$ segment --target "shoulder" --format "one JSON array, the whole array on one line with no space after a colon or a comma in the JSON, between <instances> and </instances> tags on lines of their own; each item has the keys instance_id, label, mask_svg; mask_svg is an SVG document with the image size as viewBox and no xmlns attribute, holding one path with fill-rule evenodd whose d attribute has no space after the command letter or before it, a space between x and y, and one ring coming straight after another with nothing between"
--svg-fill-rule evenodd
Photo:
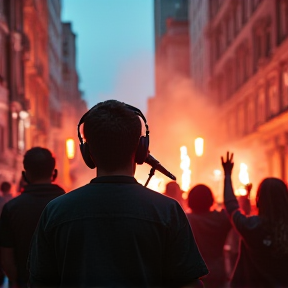
<instances>
[{"instance_id":1,"label":"shoulder","mask_svg":"<svg viewBox=\"0 0 288 288\"><path fill-rule=\"evenodd\" d=\"M7 202L5 204L3 208L3 210L10 211L14 209L18 209L18 207L23 205L23 201L25 201L26 195L20 194L22 195L16 196L18 197L13 198Z\"/></svg>"}]
</instances>

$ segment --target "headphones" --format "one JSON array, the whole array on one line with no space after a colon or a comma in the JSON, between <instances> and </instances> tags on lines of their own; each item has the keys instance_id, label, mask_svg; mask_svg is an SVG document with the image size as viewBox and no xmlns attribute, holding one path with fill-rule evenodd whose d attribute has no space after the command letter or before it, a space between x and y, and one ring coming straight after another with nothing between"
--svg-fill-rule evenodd
<instances>
[{"instance_id":1,"label":"headphones","mask_svg":"<svg viewBox=\"0 0 288 288\"><path fill-rule=\"evenodd\" d=\"M143 164L145 161L149 153L149 129L146 118L145 117L141 111L137 108L130 105L124 103L125 107L130 110L134 112L137 115L144 121L146 129L146 135L140 137L137 149L135 156L135 162L138 164ZM82 157L86 165L91 169L97 168L91 156L89 149L88 143L84 141L81 135L80 131L80 127L84 122L85 124L85 119L93 108L97 106L99 104L97 104L94 106L83 115L79 121L77 128L78 134L78 138L80 142L80 144L79 145Z\"/></svg>"}]
</instances>

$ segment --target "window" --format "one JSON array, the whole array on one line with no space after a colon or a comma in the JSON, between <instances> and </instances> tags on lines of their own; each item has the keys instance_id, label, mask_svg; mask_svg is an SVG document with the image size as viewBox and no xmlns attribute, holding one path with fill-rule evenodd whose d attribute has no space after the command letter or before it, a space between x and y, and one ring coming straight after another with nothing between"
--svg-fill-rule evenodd
<instances>
[{"instance_id":1,"label":"window","mask_svg":"<svg viewBox=\"0 0 288 288\"><path fill-rule=\"evenodd\" d=\"M244 0L246 1L241 1L242 7L242 8L243 14L242 12L243 18L243 23L246 23L249 17L250 9L250 0Z\"/></svg>"},{"instance_id":2,"label":"window","mask_svg":"<svg viewBox=\"0 0 288 288\"><path fill-rule=\"evenodd\" d=\"M1 124L0 127L0 156L4 154L5 148L5 137L4 133L5 131L3 126Z\"/></svg>"},{"instance_id":3,"label":"window","mask_svg":"<svg viewBox=\"0 0 288 288\"><path fill-rule=\"evenodd\" d=\"M273 116L277 114L279 110L279 101L277 88L276 84L275 79L269 82L268 92L269 108L269 116Z\"/></svg>"},{"instance_id":4,"label":"window","mask_svg":"<svg viewBox=\"0 0 288 288\"><path fill-rule=\"evenodd\" d=\"M229 43L233 40L234 30L234 26L233 17L230 15L228 19L228 25L227 27L228 31L227 35L228 33L228 43Z\"/></svg>"},{"instance_id":5,"label":"window","mask_svg":"<svg viewBox=\"0 0 288 288\"><path fill-rule=\"evenodd\" d=\"M232 112L227 115L229 115L227 120L228 122L228 139L230 139L234 137L236 133L237 128L236 125L236 121L237 113L233 112Z\"/></svg>"},{"instance_id":6,"label":"window","mask_svg":"<svg viewBox=\"0 0 288 288\"><path fill-rule=\"evenodd\" d=\"M255 127L255 121L256 123L255 114L256 114L255 107L254 99L250 99L248 103L247 114L247 122L248 128L247 126L248 132L253 132Z\"/></svg>"},{"instance_id":7,"label":"window","mask_svg":"<svg viewBox=\"0 0 288 288\"><path fill-rule=\"evenodd\" d=\"M288 66L284 66L282 70L282 80L281 78L282 86L282 102L283 108L287 108L288 106Z\"/></svg>"},{"instance_id":8,"label":"window","mask_svg":"<svg viewBox=\"0 0 288 288\"><path fill-rule=\"evenodd\" d=\"M278 29L278 42L281 43L286 37L288 33L288 0L278 0L277 3Z\"/></svg>"},{"instance_id":9,"label":"window","mask_svg":"<svg viewBox=\"0 0 288 288\"><path fill-rule=\"evenodd\" d=\"M252 10L255 11L260 3L262 1L260 0L252 0Z\"/></svg>"},{"instance_id":10,"label":"window","mask_svg":"<svg viewBox=\"0 0 288 288\"><path fill-rule=\"evenodd\" d=\"M223 89L223 77L221 76L220 75L217 79L217 84L216 82L217 88L217 99L219 104L221 104L225 99L224 100Z\"/></svg>"},{"instance_id":11,"label":"window","mask_svg":"<svg viewBox=\"0 0 288 288\"><path fill-rule=\"evenodd\" d=\"M221 41L219 31L216 32L215 43L215 49L216 55L215 55L216 57L215 58L217 61L220 57L221 53Z\"/></svg>"},{"instance_id":12,"label":"window","mask_svg":"<svg viewBox=\"0 0 288 288\"><path fill-rule=\"evenodd\" d=\"M245 106L241 105L238 110L238 126L237 124L238 128L238 132L239 136L240 136L244 135L245 131L245 112L244 107Z\"/></svg>"},{"instance_id":13,"label":"window","mask_svg":"<svg viewBox=\"0 0 288 288\"><path fill-rule=\"evenodd\" d=\"M258 92L257 107L258 105L257 118L257 123L260 124L264 123L265 119L266 121L265 100L265 91L266 90L262 89Z\"/></svg>"},{"instance_id":14,"label":"window","mask_svg":"<svg viewBox=\"0 0 288 288\"><path fill-rule=\"evenodd\" d=\"M262 45L263 47L262 42L263 42L262 37L263 39L262 34L257 31L254 39L255 45L254 44L255 50L255 63L256 67L258 66L258 62L261 57L262 57Z\"/></svg>"},{"instance_id":15,"label":"window","mask_svg":"<svg viewBox=\"0 0 288 288\"><path fill-rule=\"evenodd\" d=\"M249 50L248 47L246 47L244 53L243 66L244 64L244 81L248 80L247 79L250 75L251 59L251 55Z\"/></svg>"},{"instance_id":16,"label":"window","mask_svg":"<svg viewBox=\"0 0 288 288\"><path fill-rule=\"evenodd\" d=\"M265 34L266 39L265 48L266 52L265 50L265 56L269 57L268 56L270 55L271 51L271 30L269 26L266 30L266 36Z\"/></svg>"},{"instance_id":17,"label":"window","mask_svg":"<svg viewBox=\"0 0 288 288\"><path fill-rule=\"evenodd\" d=\"M235 70L236 72L236 82L237 88L242 85L244 81L245 65L245 60L244 58L245 54L243 50L243 47L239 47L237 52L236 55L236 65L237 69Z\"/></svg>"},{"instance_id":18,"label":"window","mask_svg":"<svg viewBox=\"0 0 288 288\"><path fill-rule=\"evenodd\" d=\"M224 20L221 24L220 36L220 40L221 50L220 48L221 54L225 51L226 47L226 42L227 42L226 38L227 38L226 36L225 23Z\"/></svg>"},{"instance_id":19,"label":"window","mask_svg":"<svg viewBox=\"0 0 288 288\"><path fill-rule=\"evenodd\" d=\"M241 30L242 26L242 8L239 2L236 9L236 31L237 33Z\"/></svg>"},{"instance_id":20,"label":"window","mask_svg":"<svg viewBox=\"0 0 288 288\"><path fill-rule=\"evenodd\" d=\"M257 70L259 65L261 65L265 63L265 58L269 56L271 52L271 32L270 19L266 18L261 18L257 23L254 29L254 69Z\"/></svg>"},{"instance_id":21,"label":"window","mask_svg":"<svg viewBox=\"0 0 288 288\"><path fill-rule=\"evenodd\" d=\"M233 91L233 82L234 84L233 77L233 73L231 65L228 65L226 68L226 78L225 76L226 82L226 99L231 97L231 95Z\"/></svg>"}]
</instances>

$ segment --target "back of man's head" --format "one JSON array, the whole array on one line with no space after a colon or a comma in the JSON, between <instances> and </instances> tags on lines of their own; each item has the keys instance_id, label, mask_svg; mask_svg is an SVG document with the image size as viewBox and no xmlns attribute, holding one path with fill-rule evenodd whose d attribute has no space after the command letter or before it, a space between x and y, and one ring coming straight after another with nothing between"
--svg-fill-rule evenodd
<instances>
[{"instance_id":1,"label":"back of man's head","mask_svg":"<svg viewBox=\"0 0 288 288\"><path fill-rule=\"evenodd\" d=\"M11 184L9 182L5 181L1 183L1 187L0 188L1 190L4 194L8 194L10 192L11 188Z\"/></svg>"},{"instance_id":2,"label":"back of man's head","mask_svg":"<svg viewBox=\"0 0 288 288\"><path fill-rule=\"evenodd\" d=\"M94 162L98 168L112 172L126 167L134 160L141 134L141 123L138 115L127 107L124 103L114 100L110 100L98 103L88 114L84 123L84 137L88 144L90 152Z\"/></svg>"},{"instance_id":3,"label":"back of man's head","mask_svg":"<svg viewBox=\"0 0 288 288\"><path fill-rule=\"evenodd\" d=\"M50 179L52 177L55 166L55 159L52 154L48 149L40 147L34 147L27 151L24 156L23 163L24 168L26 172L26 174L29 174L29 181L34 181L46 179Z\"/></svg>"}]
</instances>

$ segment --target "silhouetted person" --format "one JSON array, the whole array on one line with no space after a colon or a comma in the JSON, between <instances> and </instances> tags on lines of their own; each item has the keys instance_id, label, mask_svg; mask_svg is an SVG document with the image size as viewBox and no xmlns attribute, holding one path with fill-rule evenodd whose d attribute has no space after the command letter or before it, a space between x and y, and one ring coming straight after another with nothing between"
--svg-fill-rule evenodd
<instances>
[{"instance_id":1,"label":"silhouetted person","mask_svg":"<svg viewBox=\"0 0 288 288\"><path fill-rule=\"evenodd\" d=\"M11 184L9 182L3 181L5 182L2 182L0 189L2 193L2 195L0 197L0 215L1 215L3 208L4 205L13 198L12 194L11 193Z\"/></svg>"},{"instance_id":2,"label":"silhouetted person","mask_svg":"<svg viewBox=\"0 0 288 288\"><path fill-rule=\"evenodd\" d=\"M182 191L178 183L174 181L170 181L172 182L167 183L164 195L172 198L178 201L182 208L184 208L184 202L182 196Z\"/></svg>"},{"instance_id":3,"label":"silhouetted person","mask_svg":"<svg viewBox=\"0 0 288 288\"><path fill-rule=\"evenodd\" d=\"M28 184L24 188L22 194L5 204L2 213L0 221L0 232L1 262L2 266L12 285L20 287L26 287L29 277L29 273L27 269L27 261L31 239L40 216L45 206L53 199L65 193L63 189L57 185L51 183L57 177L57 171L55 168L55 159L49 150L41 147L36 147L27 151L24 156L23 163L24 169L23 176Z\"/></svg>"},{"instance_id":4,"label":"silhouetted person","mask_svg":"<svg viewBox=\"0 0 288 288\"><path fill-rule=\"evenodd\" d=\"M141 136L141 123L139 116L146 122L144 115L138 109L115 100L109 100L98 104L81 117L78 127L84 122L84 136L87 142L82 144L80 130L78 135L81 145L83 158L90 168L97 166L97 176L88 184L52 201L44 210L33 238L30 259L31 286L68 287L156 287L191 285L199 285L198 278L206 274L207 269L200 255L184 212L175 200L142 186L134 177L136 163L141 164L147 159L149 144L149 132L147 124L145 136Z\"/></svg>"},{"instance_id":5,"label":"silhouetted person","mask_svg":"<svg viewBox=\"0 0 288 288\"><path fill-rule=\"evenodd\" d=\"M266 178L260 184L257 191L256 200L256 204L258 208L258 216L247 217L240 211L238 202L233 192L231 177L233 166L233 155L227 154L227 158L222 160L222 165L225 173L224 192L224 202L231 221L241 237L241 247L239 256L231 283L231 287L288 287L288 192L287 187L282 180L275 178Z\"/></svg>"},{"instance_id":6,"label":"silhouetted person","mask_svg":"<svg viewBox=\"0 0 288 288\"><path fill-rule=\"evenodd\" d=\"M220 212L211 209L214 203L214 198L210 188L202 184L200 184L193 187L189 193L188 198L188 206L191 208L192 212L187 214L188 219L201 254L209 270L209 274L205 277L203 279L205 287L223 287L226 282L227 284L227 278L224 259L224 252L223 250L228 233L231 228L231 225L224 209Z\"/></svg>"}]
</instances>

